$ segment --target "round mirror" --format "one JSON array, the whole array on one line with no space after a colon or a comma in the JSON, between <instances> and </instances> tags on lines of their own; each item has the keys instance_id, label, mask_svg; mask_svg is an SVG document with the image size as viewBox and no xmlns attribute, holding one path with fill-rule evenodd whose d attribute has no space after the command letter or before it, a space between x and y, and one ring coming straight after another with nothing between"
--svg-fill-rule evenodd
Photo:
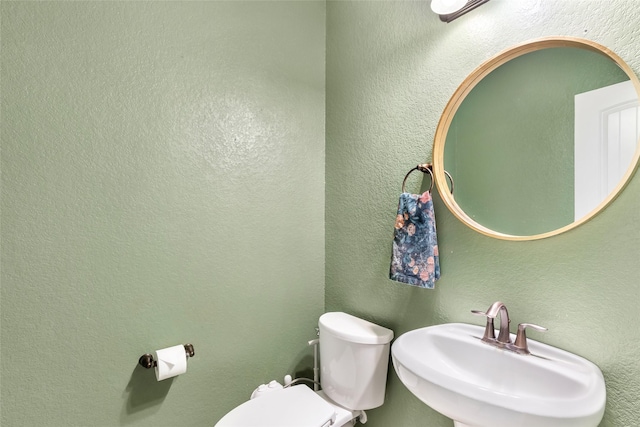
<instances>
[{"instance_id":1,"label":"round mirror","mask_svg":"<svg viewBox=\"0 0 640 427\"><path fill-rule=\"evenodd\" d=\"M470 227L486 235L507 240L532 240L556 235L584 223L609 204L624 187L637 167L640 155L640 82L627 64L607 48L591 41L566 37L540 39L513 47L488 60L471 73L458 88L446 106L436 130L433 153L433 165L437 187L444 202L454 215ZM450 193L445 175L445 169L455 181L455 196Z\"/></svg>"}]
</instances>

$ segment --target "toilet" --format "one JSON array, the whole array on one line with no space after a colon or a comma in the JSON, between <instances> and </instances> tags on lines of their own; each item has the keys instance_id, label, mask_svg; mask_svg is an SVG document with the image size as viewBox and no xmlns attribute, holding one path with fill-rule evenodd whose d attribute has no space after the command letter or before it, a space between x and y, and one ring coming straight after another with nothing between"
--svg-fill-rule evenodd
<instances>
[{"instance_id":1,"label":"toilet","mask_svg":"<svg viewBox=\"0 0 640 427\"><path fill-rule=\"evenodd\" d=\"M343 427L355 425L357 418L363 423L367 421L364 411L381 406L384 402L390 343L393 338L393 331L362 319L342 312L330 312L322 315L319 319L320 378L322 390L315 392L306 385L293 385L265 393L240 405L227 414L214 427Z\"/></svg>"}]
</instances>

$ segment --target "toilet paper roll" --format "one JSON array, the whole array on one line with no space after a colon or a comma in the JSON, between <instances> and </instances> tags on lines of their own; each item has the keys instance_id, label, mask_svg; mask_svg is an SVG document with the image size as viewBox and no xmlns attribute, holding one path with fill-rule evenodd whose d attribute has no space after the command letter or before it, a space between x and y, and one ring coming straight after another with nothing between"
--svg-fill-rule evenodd
<instances>
[{"instance_id":1,"label":"toilet paper roll","mask_svg":"<svg viewBox=\"0 0 640 427\"><path fill-rule=\"evenodd\" d=\"M177 345L175 346L155 351L157 364L155 368L156 379L159 381L176 376L187 372L187 357L184 345Z\"/></svg>"}]
</instances>

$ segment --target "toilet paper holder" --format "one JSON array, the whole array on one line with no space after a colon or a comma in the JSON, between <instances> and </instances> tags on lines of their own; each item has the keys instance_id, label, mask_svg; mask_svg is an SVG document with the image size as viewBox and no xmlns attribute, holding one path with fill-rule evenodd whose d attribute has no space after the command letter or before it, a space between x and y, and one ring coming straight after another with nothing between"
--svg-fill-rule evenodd
<instances>
[{"instance_id":1,"label":"toilet paper holder","mask_svg":"<svg viewBox=\"0 0 640 427\"><path fill-rule=\"evenodd\" d=\"M145 368L149 369L157 366L157 362L154 358L152 354L147 353L147 354L142 355L139 359L138 363ZM183 344L187 358L195 356L194 348L192 344Z\"/></svg>"}]
</instances>

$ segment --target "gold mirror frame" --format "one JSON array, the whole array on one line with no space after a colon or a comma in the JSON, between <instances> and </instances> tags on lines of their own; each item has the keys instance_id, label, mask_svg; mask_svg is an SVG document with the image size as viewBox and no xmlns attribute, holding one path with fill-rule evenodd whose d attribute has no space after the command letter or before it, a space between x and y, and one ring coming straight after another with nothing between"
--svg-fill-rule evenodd
<instances>
[{"instance_id":1,"label":"gold mirror frame","mask_svg":"<svg viewBox=\"0 0 640 427\"><path fill-rule=\"evenodd\" d=\"M447 104L440 119L434 136L433 157L433 171L435 176L436 186L445 205L458 219L471 228L487 236L505 240L522 241L542 239L560 234L572 229L588 221L611 203L619 194L630 180L638 166L640 155L640 142L637 147L630 167L612 192L594 209L582 218L560 228L544 233L533 235L514 235L502 233L488 228L478 223L466 214L456 202L447 185L444 166L444 151L447 134L453 118L461 104L474 87L486 76L498 67L511 60L528 53L548 48L571 47L592 51L606 56L616 63L628 76L632 82L640 99L640 81L629 66L616 54L604 46L589 40L571 37L554 36L542 38L520 44L499 53L483 63L468 76L457 89Z\"/></svg>"}]
</instances>

